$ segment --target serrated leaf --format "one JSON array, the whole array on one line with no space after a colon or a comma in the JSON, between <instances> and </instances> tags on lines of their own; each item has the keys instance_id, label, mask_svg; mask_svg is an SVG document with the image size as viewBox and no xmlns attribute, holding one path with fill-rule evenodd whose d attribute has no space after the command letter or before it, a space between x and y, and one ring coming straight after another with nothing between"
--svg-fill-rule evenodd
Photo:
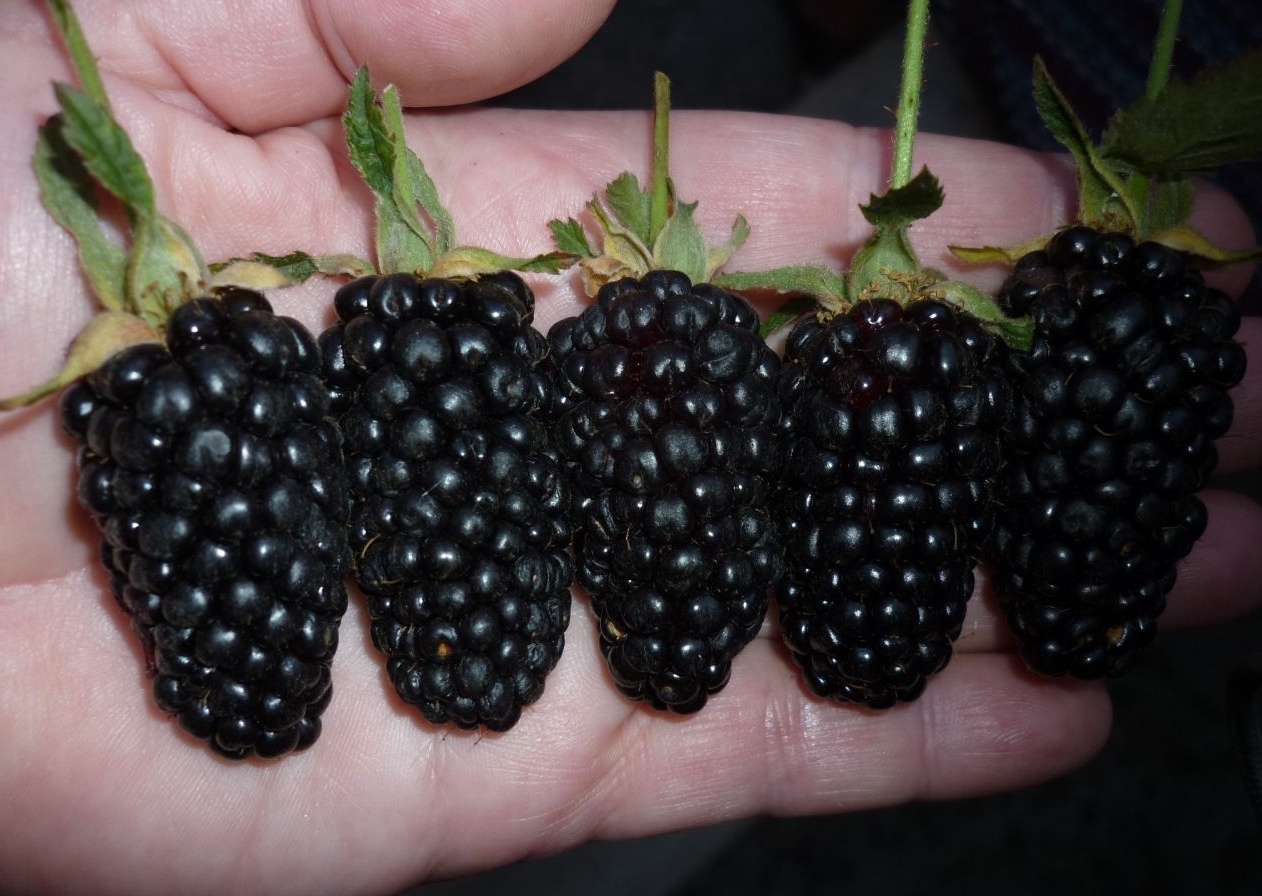
<instances>
[{"instance_id":1,"label":"serrated leaf","mask_svg":"<svg viewBox=\"0 0 1262 896\"><path fill-rule=\"evenodd\" d=\"M125 307L126 254L122 248L109 240L102 231L96 210L95 187L80 158L63 139L61 131L62 118L54 115L40 130L32 165L39 185L41 199L45 207L58 223L72 235L76 242L81 265L99 302L107 310L120 311Z\"/></svg>"},{"instance_id":2,"label":"serrated leaf","mask_svg":"<svg viewBox=\"0 0 1262 896\"><path fill-rule=\"evenodd\" d=\"M1068 149L1074 159L1079 185L1079 215L1085 220L1117 213L1119 204L1122 212L1133 225L1140 221L1140 215L1119 178L1099 154L1081 122L1067 100L1053 81L1041 58L1036 56L1034 64L1033 91L1036 107L1045 125L1054 138Z\"/></svg>"},{"instance_id":3,"label":"serrated leaf","mask_svg":"<svg viewBox=\"0 0 1262 896\"><path fill-rule=\"evenodd\" d=\"M672 270L684 273L695 283L705 282L710 273L707 269L709 252L704 236L692 216L698 203L676 203L674 211L665 221L651 252L654 267L664 270Z\"/></svg>"},{"instance_id":4,"label":"serrated leaf","mask_svg":"<svg viewBox=\"0 0 1262 896\"><path fill-rule=\"evenodd\" d=\"M138 218L156 216L154 188L143 161L125 131L114 120L109 110L82 90L66 84L57 84L54 88L63 112L63 134L67 143L79 154L86 168L100 185L123 202L133 223Z\"/></svg>"},{"instance_id":5,"label":"serrated leaf","mask_svg":"<svg viewBox=\"0 0 1262 896\"><path fill-rule=\"evenodd\" d=\"M918 221L928 217L940 208L945 198L939 180L923 167L920 172L902 187L894 188L879 196L872 195L868 204L859 206L861 211L867 221L875 227L905 228Z\"/></svg>"},{"instance_id":6,"label":"serrated leaf","mask_svg":"<svg viewBox=\"0 0 1262 896\"><path fill-rule=\"evenodd\" d=\"M1130 169L1156 176L1172 177L1211 172L1225 164L1262 156L1262 47L1242 54L1224 64L1203 70L1188 81L1172 80L1164 86L1156 98L1141 97L1129 107L1114 114L1100 141L1103 157Z\"/></svg>"},{"instance_id":7,"label":"serrated leaf","mask_svg":"<svg viewBox=\"0 0 1262 896\"><path fill-rule=\"evenodd\" d=\"M648 191L640 187L637 178L630 172L623 172L610 183L605 190L607 207L621 224L646 246L650 244L650 195Z\"/></svg>"},{"instance_id":8,"label":"serrated leaf","mask_svg":"<svg viewBox=\"0 0 1262 896\"><path fill-rule=\"evenodd\" d=\"M559 251L587 258L596 257L596 252L592 247L582 226L574 217L563 221L556 219L549 221L548 226L552 233L554 244Z\"/></svg>"},{"instance_id":9,"label":"serrated leaf","mask_svg":"<svg viewBox=\"0 0 1262 896\"><path fill-rule=\"evenodd\" d=\"M1190 257L1200 269L1209 269L1230 266L1235 264L1262 261L1262 246L1246 250L1229 250L1215 244L1198 231L1186 226L1182 226L1165 230L1151 235L1149 239L1174 249Z\"/></svg>"}]
</instances>

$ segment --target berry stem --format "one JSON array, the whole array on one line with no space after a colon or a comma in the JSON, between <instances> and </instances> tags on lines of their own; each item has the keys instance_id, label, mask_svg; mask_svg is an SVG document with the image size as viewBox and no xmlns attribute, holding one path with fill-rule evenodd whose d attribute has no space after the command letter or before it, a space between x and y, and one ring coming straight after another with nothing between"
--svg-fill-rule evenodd
<instances>
[{"instance_id":1,"label":"berry stem","mask_svg":"<svg viewBox=\"0 0 1262 896\"><path fill-rule=\"evenodd\" d=\"M902 66L899 104L897 109L893 165L889 187L894 190L905 185L912 179L914 145L920 102L922 83L924 44L928 18L928 0L910 0Z\"/></svg>"},{"instance_id":2,"label":"berry stem","mask_svg":"<svg viewBox=\"0 0 1262 896\"><path fill-rule=\"evenodd\" d=\"M1145 97L1149 100L1155 100L1167 83L1172 69L1172 60L1181 14L1182 0L1165 0L1155 41L1146 84Z\"/></svg>"},{"instance_id":3,"label":"berry stem","mask_svg":"<svg viewBox=\"0 0 1262 896\"><path fill-rule=\"evenodd\" d=\"M670 80L663 72L654 72L654 115L652 156L650 174L649 242L648 247L652 249L670 214L669 149Z\"/></svg>"}]
</instances>

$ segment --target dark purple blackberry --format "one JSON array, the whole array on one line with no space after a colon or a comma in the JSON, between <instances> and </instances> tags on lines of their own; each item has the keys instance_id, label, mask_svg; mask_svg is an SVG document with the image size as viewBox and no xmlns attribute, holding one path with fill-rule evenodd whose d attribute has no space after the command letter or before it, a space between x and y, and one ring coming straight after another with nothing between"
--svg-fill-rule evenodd
<instances>
[{"instance_id":1,"label":"dark purple blackberry","mask_svg":"<svg viewBox=\"0 0 1262 896\"><path fill-rule=\"evenodd\" d=\"M779 361L758 333L758 316L743 298L711 285L694 285L680 273L659 271L606 284L582 314L556 323L549 335L559 374L557 431L560 449L573 483L579 582L589 593L599 621L601 645L616 685L629 696L681 714L696 711L728 681L732 659L760 629L780 566L778 536L768 505L772 477L778 466L776 375Z\"/></svg>"},{"instance_id":2,"label":"dark purple blackberry","mask_svg":"<svg viewBox=\"0 0 1262 896\"><path fill-rule=\"evenodd\" d=\"M340 320L321 336L326 375L343 432L354 504L350 528L356 578L367 599L375 646L386 655L388 675L401 697L433 722L502 732L515 725L523 707L542 695L545 679L560 657L569 620L573 563L569 556L568 492L550 441L546 419L553 400L545 340L532 326L533 296L517 274L499 273L468 280L420 279L408 273L361 278L340 289L334 301Z\"/></svg>"},{"instance_id":3,"label":"dark purple blackberry","mask_svg":"<svg viewBox=\"0 0 1262 896\"><path fill-rule=\"evenodd\" d=\"M166 327L167 344L144 343L125 348L62 394L62 425L80 443L78 496L103 530L102 558L112 577L113 591L144 647L157 705L217 752L232 758L271 757L310 746L320 734L320 717L331 696L330 669L347 600L344 581L348 565L346 530L348 499L339 433L329 417L316 342L298 322L274 315L263 295L229 288L217 298L193 299L174 310Z\"/></svg>"},{"instance_id":4,"label":"dark purple blackberry","mask_svg":"<svg viewBox=\"0 0 1262 896\"><path fill-rule=\"evenodd\" d=\"M1057 234L1044 249L1022 257L998 296L1007 313L1032 317L1036 335L1029 351L1011 354L1010 374L1017 387L1014 420L1006 442L1010 461L1004 480L1005 498L992 543L999 595L1028 665L1045 674L1092 678L1124 674L1153 637L1179 562L1203 531L1207 514L1195 492L1206 484L1217 463L1214 439L1226 432L1233 416L1229 389L1243 377L1246 354L1233 339L1241 318L1232 300L1211 287L1170 248L1076 225Z\"/></svg>"},{"instance_id":5,"label":"dark purple blackberry","mask_svg":"<svg viewBox=\"0 0 1262 896\"><path fill-rule=\"evenodd\" d=\"M881 708L918 697L930 676L948 663L972 591L975 554L994 517L989 485L1000 463L999 432L1010 410L1010 392L999 365L1002 344L971 317L939 301L920 300L903 307L889 299L857 302L847 313L802 317L789 334L780 381L783 438L788 447L775 511L784 531L786 572L777 592L783 637L812 690L822 696Z\"/></svg>"}]
</instances>

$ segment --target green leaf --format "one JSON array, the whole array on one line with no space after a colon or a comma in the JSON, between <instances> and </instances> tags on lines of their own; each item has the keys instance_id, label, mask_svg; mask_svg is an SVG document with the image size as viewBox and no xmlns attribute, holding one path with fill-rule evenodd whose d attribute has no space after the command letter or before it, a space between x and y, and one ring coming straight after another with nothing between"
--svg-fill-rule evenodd
<instances>
[{"instance_id":1,"label":"green leaf","mask_svg":"<svg viewBox=\"0 0 1262 896\"><path fill-rule=\"evenodd\" d=\"M595 258L597 253L592 247L581 224L576 219L572 217L564 221L557 219L551 220L548 224L553 236L553 242L559 251L587 258Z\"/></svg>"},{"instance_id":2,"label":"green leaf","mask_svg":"<svg viewBox=\"0 0 1262 896\"><path fill-rule=\"evenodd\" d=\"M125 306L126 255L122 248L109 240L102 231L96 211L95 187L80 158L64 140L62 133L62 117L54 116L41 128L32 163L39 184L41 200L54 219L72 235L77 244L80 262L98 301L108 310L121 311Z\"/></svg>"},{"instance_id":3,"label":"green leaf","mask_svg":"<svg viewBox=\"0 0 1262 896\"><path fill-rule=\"evenodd\" d=\"M859 207L867 221L876 227L905 228L918 221L925 219L940 208L944 200L943 190L937 178L924 168L904 186L891 189L879 196L872 195L868 204Z\"/></svg>"},{"instance_id":4,"label":"green leaf","mask_svg":"<svg viewBox=\"0 0 1262 896\"><path fill-rule=\"evenodd\" d=\"M65 43L75 69L84 90L95 103L105 109L109 109L109 101L103 85L94 55L88 45L76 15L67 0L49 0L49 7L56 26Z\"/></svg>"},{"instance_id":5,"label":"green leaf","mask_svg":"<svg viewBox=\"0 0 1262 896\"><path fill-rule=\"evenodd\" d=\"M154 189L143 161L126 133L114 120L108 108L103 106L82 90L65 84L56 84L55 90L63 111L64 121L63 133L66 141L81 157L86 168L102 187L117 197L124 203L133 222L137 219L157 216Z\"/></svg>"},{"instance_id":6,"label":"green leaf","mask_svg":"<svg viewBox=\"0 0 1262 896\"><path fill-rule=\"evenodd\" d=\"M1188 81L1173 80L1166 84L1155 99L1144 97L1114 115L1101 139L1101 154L1111 162L1150 175L1169 177L1211 172L1226 164L1262 156L1262 47L1239 55L1223 65L1205 69Z\"/></svg>"},{"instance_id":7,"label":"green leaf","mask_svg":"<svg viewBox=\"0 0 1262 896\"><path fill-rule=\"evenodd\" d=\"M607 206L620 223L646 246L650 244L650 193L641 188L635 175L629 172L624 172L607 186L605 192Z\"/></svg>"},{"instance_id":8,"label":"green leaf","mask_svg":"<svg viewBox=\"0 0 1262 896\"><path fill-rule=\"evenodd\" d=\"M705 239L693 216L697 203L676 203L674 211L665 221L651 252L654 265L658 269L679 271L685 274L695 283L704 282L711 272L707 270L709 254Z\"/></svg>"},{"instance_id":9,"label":"green leaf","mask_svg":"<svg viewBox=\"0 0 1262 896\"><path fill-rule=\"evenodd\" d=\"M1068 149L1074 159L1079 185L1079 216L1087 220L1121 212L1133 226L1140 222L1141 216L1117 175L1098 153L1083 125L1064 96L1054 83L1041 58L1036 57L1034 64L1033 90L1036 107L1045 125L1054 138Z\"/></svg>"}]
</instances>

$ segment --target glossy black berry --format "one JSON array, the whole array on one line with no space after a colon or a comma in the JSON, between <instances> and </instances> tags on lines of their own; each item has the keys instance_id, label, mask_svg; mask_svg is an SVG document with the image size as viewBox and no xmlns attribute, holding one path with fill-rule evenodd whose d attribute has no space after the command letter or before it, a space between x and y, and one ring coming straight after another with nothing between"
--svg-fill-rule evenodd
<instances>
[{"instance_id":1,"label":"glossy black berry","mask_svg":"<svg viewBox=\"0 0 1262 896\"><path fill-rule=\"evenodd\" d=\"M175 309L166 328L167 344L141 344L120 351L62 395L61 424L79 443L79 497L102 528L102 558L112 577L114 593L144 647L157 705L218 753L232 758L273 757L311 745L320 734L320 717L331 696L330 669L347 600L344 583L349 561L345 532L348 506L340 433L326 414L329 399L321 382L314 340L298 322L274 315L263 295L230 289L218 297L193 300Z\"/></svg>"},{"instance_id":2,"label":"glossy black berry","mask_svg":"<svg viewBox=\"0 0 1262 896\"><path fill-rule=\"evenodd\" d=\"M1233 416L1229 390L1244 375L1245 353L1233 337L1239 324L1238 310L1222 292L1208 287L1178 253L1156 244L1076 226L1059 233L1045 248L1022 257L1000 292L999 300L1011 313L1032 315L1036 329L1030 350L1010 355L1010 375L1016 387L1014 419L1005 443L1010 464L1002 480L1003 504L990 546L1000 598L1028 665L1045 674L1092 678L1125 674L1154 635L1179 563L1205 528L1205 510L1195 492L1205 485L1217 462L1214 440L1225 432Z\"/></svg>"},{"instance_id":3,"label":"glossy black berry","mask_svg":"<svg viewBox=\"0 0 1262 896\"><path fill-rule=\"evenodd\" d=\"M627 278L606 285L583 314L558 322L548 334L559 375L557 427L560 450L573 485L578 577L599 617L601 645L616 685L628 696L681 714L696 711L727 682L733 658L759 631L781 563L777 530L768 503L780 456L775 427L780 413L774 384L780 361L759 336L757 315L743 298L672 272L652 272L639 281Z\"/></svg>"},{"instance_id":4,"label":"glossy black berry","mask_svg":"<svg viewBox=\"0 0 1262 896\"><path fill-rule=\"evenodd\" d=\"M777 592L783 637L812 690L822 696L881 708L918 697L930 676L948 663L972 591L975 554L994 517L990 483L1000 464L999 434L1012 404L1000 363L1002 345L972 318L939 301L921 300L902 307L889 299L857 302L847 314L803 317L790 332L779 383L783 412L781 431L787 450L775 507L784 532L786 571Z\"/></svg>"},{"instance_id":5,"label":"glossy black berry","mask_svg":"<svg viewBox=\"0 0 1262 896\"><path fill-rule=\"evenodd\" d=\"M560 659L570 612L569 493L552 446L547 419L553 395L546 340L531 327L533 297L521 278L507 272L461 282L399 274L356 280L339 290L333 302L340 319L319 339L334 408L345 434L347 467L354 497L350 531L357 582L367 598L374 644L385 655L388 675L400 696L433 722L504 732L542 694L546 677Z\"/></svg>"}]
</instances>

